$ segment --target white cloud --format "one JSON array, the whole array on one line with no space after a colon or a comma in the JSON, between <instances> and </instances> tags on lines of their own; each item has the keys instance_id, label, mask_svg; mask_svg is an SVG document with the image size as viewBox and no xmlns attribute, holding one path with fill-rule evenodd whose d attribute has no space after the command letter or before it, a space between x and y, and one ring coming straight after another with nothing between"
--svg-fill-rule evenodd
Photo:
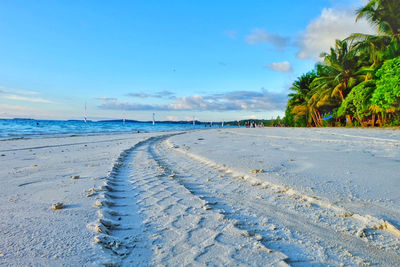
<instances>
[{"instance_id":1,"label":"white cloud","mask_svg":"<svg viewBox=\"0 0 400 267\"><path fill-rule=\"evenodd\" d=\"M186 110L209 111L223 111L246 110L258 111L273 110L283 110L286 105L287 99L287 95L283 93L274 93L263 89L259 91L234 91L223 93L208 95L196 95L185 97L178 97L174 98L172 103L166 104L146 104L122 102L112 99L102 99L103 101L99 108L107 110L142 110L181 111Z\"/></svg>"},{"instance_id":2,"label":"white cloud","mask_svg":"<svg viewBox=\"0 0 400 267\"><path fill-rule=\"evenodd\" d=\"M26 90L16 89L18 90L13 91L18 94L29 95L38 95L39 93L35 91Z\"/></svg>"},{"instance_id":3,"label":"white cloud","mask_svg":"<svg viewBox=\"0 0 400 267\"><path fill-rule=\"evenodd\" d=\"M197 95L193 95L195 96L185 97L178 97L176 103L171 104L170 103L169 108L175 110L183 110L202 109L206 109L207 105L207 103L204 98L203 96Z\"/></svg>"},{"instance_id":4,"label":"white cloud","mask_svg":"<svg viewBox=\"0 0 400 267\"><path fill-rule=\"evenodd\" d=\"M173 121L179 121L179 118L176 116L174 116L170 115L166 117L168 119L166 120Z\"/></svg>"},{"instance_id":5,"label":"white cloud","mask_svg":"<svg viewBox=\"0 0 400 267\"><path fill-rule=\"evenodd\" d=\"M15 89L7 88L3 86L0 86L0 93L11 93L15 94L30 95L35 95L39 94L38 92L29 90Z\"/></svg>"},{"instance_id":6,"label":"white cloud","mask_svg":"<svg viewBox=\"0 0 400 267\"><path fill-rule=\"evenodd\" d=\"M7 89L3 87L1 87L0 94L0 98L13 100L30 102L43 103L55 103L51 101L46 99L34 96L32 95L37 95L38 93L33 91L21 90L15 90Z\"/></svg>"},{"instance_id":7,"label":"white cloud","mask_svg":"<svg viewBox=\"0 0 400 267\"><path fill-rule=\"evenodd\" d=\"M280 72L290 72L292 71L292 67L290 63L287 61L283 61L285 62L278 62L270 64L267 66L266 67L272 70Z\"/></svg>"},{"instance_id":8,"label":"white cloud","mask_svg":"<svg viewBox=\"0 0 400 267\"><path fill-rule=\"evenodd\" d=\"M240 119L259 119L260 118L259 115L258 115L252 114L254 115L246 115L240 116Z\"/></svg>"},{"instance_id":9,"label":"white cloud","mask_svg":"<svg viewBox=\"0 0 400 267\"><path fill-rule=\"evenodd\" d=\"M164 91L160 91L153 93L145 93L141 92L137 93L128 93L127 96L138 98L169 98L174 97L174 93L166 90L162 90Z\"/></svg>"},{"instance_id":10,"label":"white cloud","mask_svg":"<svg viewBox=\"0 0 400 267\"><path fill-rule=\"evenodd\" d=\"M26 110L26 107L16 105L2 104L0 102L0 106L2 110L7 110L18 111L22 111Z\"/></svg>"},{"instance_id":11,"label":"white cloud","mask_svg":"<svg viewBox=\"0 0 400 267\"><path fill-rule=\"evenodd\" d=\"M237 31L235 30L228 30L223 33L223 34L228 37L232 39L236 39L237 37Z\"/></svg>"},{"instance_id":12,"label":"white cloud","mask_svg":"<svg viewBox=\"0 0 400 267\"><path fill-rule=\"evenodd\" d=\"M39 116L48 116L49 114L45 111L38 109L25 106L14 105L4 104L0 103L0 118L4 118L9 119L18 117L19 118L31 118Z\"/></svg>"},{"instance_id":13,"label":"white cloud","mask_svg":"<svg viewBox=\"0 0 400 267\"><path fill-rule=\"evenodd\" d=\"M6 95L2 97L4 98L14 100L24 101L40 103L53 103L52 101L37 97L28 97L16 95Z\"/></svg>"},{"instance_id":14,"label":"white cloud","mask_svg":"<svg viewBox=\"0 0 400 267\"><path fill-rule=\"evenodd\" d=\"M96 100L105 101L116 101L117 99L118 98L103 97L99 97L95 98Z\"/></svg>"},{"instance_id":15,"label":"white cloud","mask_svg":"<svg viewBox=\"0 0 400 267\"><path fill-rule=\"evenodd\" d=\"M321 15L309 24L304 32L302 32L298 40L299 51L297 57L302 59L311 58L315 60L319 60L319 55L323 52L328 52L330 48L334 46L336 39L344 39L354 33L376 34L376 30L365 20L361 20L355 22L356 17L354 8L350 8L346 10L342 10L331 8L326 9L323 9Z\"/></svg>"},{"instance_id":16,"label":"white cloud","mask_svg":"<svg viewBox=\"0 0 400 267\"><path fill-rule=\"evenodd\" d=\"M284 37L279 35L280 34L272 34L263 29L258 28L253 30L250 34L246 36L246 39L245 39L247 43L252 45L255 44L264 43L268 43L279 49L282 49L287 46L290 40L288 37Z\"/></svg>"}]
</instances>

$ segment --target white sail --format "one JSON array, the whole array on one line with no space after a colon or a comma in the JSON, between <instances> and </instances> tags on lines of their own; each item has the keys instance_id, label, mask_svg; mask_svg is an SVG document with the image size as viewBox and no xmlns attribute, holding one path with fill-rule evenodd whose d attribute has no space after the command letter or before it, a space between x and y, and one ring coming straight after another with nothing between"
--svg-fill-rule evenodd
<instances>
[{"instance_id":1,"label":"white sail","mask_svg":"<svg viewBox=\"0 0 400 267\"><path fill-rule=\"evenodd\" d=\"M84 123L87 123L87 105L85 101L85 108L84 119Z\"/></svg>"},{"instance_id":2,"label":"white sail","mask_svg":"<svg viewBox=\"0 0 400 267\"><path fill-rule=\"evenodd\" d=\"M153 113L153 117L152 124L155 125L155 113Z\"/></svg>"}]
</instances>

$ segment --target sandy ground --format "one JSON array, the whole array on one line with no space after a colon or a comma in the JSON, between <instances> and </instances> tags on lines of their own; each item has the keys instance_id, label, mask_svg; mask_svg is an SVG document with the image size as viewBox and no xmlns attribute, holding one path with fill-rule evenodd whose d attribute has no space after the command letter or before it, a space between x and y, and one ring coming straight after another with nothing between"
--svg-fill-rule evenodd
<instances>
[{"instance_id":1,"label":"sandy ground","mask_svg":"<svg viewBox=\"0 0 400 267\"><path fill-rule=\"evenodd\" d=\"M151 136L153 134L133 134L131 135L116 135L81 137L35 139L4 141L0 141L0 234L1 238L0 247L0 265L51 265L66 265L71 266L86 265L96 261L97 255L95 248L92 244L95 233L87 229L87 224L97 219L96 211L93 207L94 201L93 197L87 197L90 188L97 188L102 185L122 151ZM58 202L64 203L65 208L61 210L52 210L51 205ZM80 175L79 179L71 179L76 175Z\"/></svg>"},{"instance_id":2,"label":"sandy ground","mask_svg":"<svg viewBox=\"0 0 400 267\"><path fill-rule=\"evenodd\" d=\"M274 128L252 129L241 128L186 132L116 135L0 141L0 237L0 265L62 265L66 266L111 264L126 266L283 266L287 265L298 266L400 266L400 192L400 132L395 130L365 129L298 129ZM66 206L59 210L52 210L51 205L60 201Z\"/></svg>"}]
</instances>

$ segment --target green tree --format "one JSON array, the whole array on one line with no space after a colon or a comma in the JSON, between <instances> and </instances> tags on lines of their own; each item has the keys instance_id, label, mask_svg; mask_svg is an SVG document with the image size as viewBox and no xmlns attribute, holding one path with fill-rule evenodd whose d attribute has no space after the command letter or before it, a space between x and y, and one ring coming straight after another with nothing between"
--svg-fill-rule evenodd
<instances>
[{"instance_id":1,"label":"green tree","mask_svg":"<svg viewBox=\"0 0 400 267\"><path fill-rule=\"evenodd\" d=\"M389 37L372 35L361 34L353 34L345 40L350 42L354 42L354 49L358 52L359 58L359 62L365 69L369 68L369 73L365 76L366 80L369 80L373 78L373 73L382 65L384 60L392 54L392 49L388 49L388 46L390 46L391 40Z\"/></svg>"},{"instance_id":2,"label":"green tree","mask_svg":"<svg viewBox=\"0 0 400 267\"><path fill-rule=\"evenodd\" d=\"M376 87L376 83L375 80L368 80L370 81L365 81L354 87L342 103L337 112L337 116L342 116L349 115L357 119L357 120L361 126L367 126L368 122L365 122L365 118L369 118L372 113L370 109L371 103L371 98L374 91ZM373 115L372 122L372 127L374 124L375 118Z\"/></svg>"},{"instance_id":3,"label":"green tree","mask_svg":"<svg viewBox=\"0 0 400 267\"><path fill-rule=\"evenodd\" d=\"M370 68L363 67L363 62L360 57L360 53L352 43L348 43L345 39L344 41L337 40L334 48L331 48L330 53L324 53L320 55L324 58L323 64L319 66L317 71L318 77L313 82L312 86L316 87L315 94L312 98L315 106L320 108L326 106L331 110L332 110L339 106L344 100L353 87L366 79L367 74L371 72ZM348 114L347 118L351 124L352 118Z\"/></svg>"},{"instance_id":4,"label":"green tree","mask_svg":"<svg viewBox=\"0 0 400 267\"><path fill-rule=\"evenodd\" d=\"M365 6L357 10L357 16L356 20L363 18L367 19L370 23L377 26L378 32L380 35L384 35L389 36L400 42L400 15L399 17L400 9L400 0L370 0Z\"/></svg>"},{"instance_id":5,"label":"green tree","mask_svg":"<svg viewBox=\"0 0 400 267\"><path fill-rule=\"evenodd\" d=\"M334 47L327 53L322 53L323 63L317 65L316 70L311 73L303 75L296 80L291 88L292 92L289 96L287 108L285 114L285 122L291 126L321 126L323 114L334 114L337 120L342 120L345 115L350 123L355 119L363 126L367 126L371 122L374 126L376 114L381 124L389 119L393 122L400 123L400 0L369 0L365 6L357 10L357 20L364 18L377 28L378 35L353 34L343 41L337 40Z\"/></svg>"},{"instance_id":6,"label":"green tree","mask_svg":"<svg viewBox=\"0 0 400 267\"><path fill-rule=\"evenodd\" d=\"M288 126L311 126L312 122L312 117L309 111L308 105L309 95L312 90L311 84L316 76L315 72L313 71L303 75L296 80L292 85L290 89L294 93L290 93L287 108L285 114L285 121Z\"/></svg>"},{"instance_id":7,"label":"green tree","mask_svg":"<svg viewBox=\"0 0 400 267\"><path fill-rule=\"evenodd\" d=\"M377 71L376 75L378 79L376 83L376 89L372 95L371 104L372 104L371 109L376 112L380 112L382 117L382 122L385 122L387 114L394 114L400 110L400 57L393 58L395 59L385 61L382 67Z\"/></svg>"},{"instance_id":8,"label":"green tree","mask_svg":"<svg viewBox=\"0 0 400 267\"><path fill-rule=\"evenodd\" d=\"M365 60L365 56L370 63L369 66L373 68L375 71L380 68L385 60L391 59L400 55L400 1L396 0L370 0L365 6L357 10L357 16L356 21L361 18L365 18L373 25L377 27L378 35L370 35L355 33L350 36L346 40L355 42L356 49L360 52L362 58ZM372 75L368 75L365 79L373 79Z\"/></svg>"},{"instance_id":9,"label":"green tree","mask_svg":"<svg viewBox=\"0 0 400 267\"><path fill-rule=\"evenodd\" d=\"M331 48L330 53L322 53L321 55L324 59L323 65L319 69L318 77L314 80L313 84L319 89L330 89L326 92L331 92L331 97L338 97L342 102L353 87L364 79L368 71L361 67L359 56L359 52L350 44L345 41L336 40L335 48Z\"/></svg>"}]
</instances>

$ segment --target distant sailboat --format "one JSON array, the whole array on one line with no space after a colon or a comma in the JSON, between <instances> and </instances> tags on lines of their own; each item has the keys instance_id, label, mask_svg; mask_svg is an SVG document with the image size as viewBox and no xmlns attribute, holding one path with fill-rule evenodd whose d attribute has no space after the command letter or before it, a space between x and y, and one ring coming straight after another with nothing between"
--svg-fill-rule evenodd
<instances>
[{"instance_id":1,"label":"distant sailboat","mask_svg":"<svg viewBox=\"0 0 400 267\"><path fill-rule=\"evenodd\" d=\"M85 101L85 110L84 119L84 123L87 123L87 105Z\"/></svg>"},{"instance_id":2,"label":"distant sailboat","mask_svg":"<svg viewBox=\"0 0 400 267\"><path fill-rule=\"evenodd\" d=\"M125 123L125 119L126 121L125 117L126 117L125 113L123 113L123 121L122 119L123 123L124 125Z\"/></svg>"},{"instance_id":3,"label":"distant sailboat","mask_svg":"<svg viewBox=\"0 0 400 267\"><path fill-rule=\"evenodd\" d=\"M193 127L195 127L195 116L193 116Z\"/></svg>"},{"instance_id":4,"label":"distant sailboat","mask_svg":"<svg viewBox=\"0 0 400 267\"><path fill-rule=\"evenodd\" d=\"M153 113L153 117L152 124L155 125L155 113Z\"/></svg>"}]
</instances>

